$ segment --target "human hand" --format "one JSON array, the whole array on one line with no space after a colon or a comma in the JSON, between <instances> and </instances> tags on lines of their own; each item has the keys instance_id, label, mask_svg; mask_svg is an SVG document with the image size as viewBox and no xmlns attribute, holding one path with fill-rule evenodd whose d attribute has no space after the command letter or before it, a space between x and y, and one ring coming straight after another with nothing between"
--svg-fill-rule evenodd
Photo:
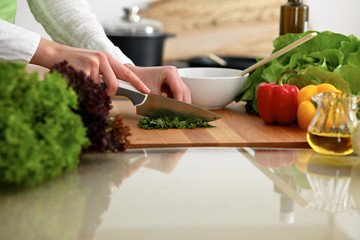
<instances>
[{"instance_id":1,"label":"human hand","mask_svg":"<svg viewBox=\"0 0 360 240\"><path fill-rule=\"evenodd\" d=\"M100 85L100 75L103 75L103 80L107 87L105 91L111 97L115 96L116 91L118 87L118 78L127 81L140 91L146 94L150 92L150 90L139 77L126 66L122 64L106 52L96 51L71 47L59 44L46 39L42 38L35 53L30 62L30 63L42 66L50 69L55 64L64 60L67 60L72 67L79 71L83 71L88 76L96 83Z\"/></svg>"},{"instance_id":2,"label":"human hand","mask_svg":"<svg viewBox=\"0 0 360 240\"><path fill-rule=\"evenodd\" d=\"M191 103L191 98L190 91L179 75L177 68L172 66L143 67L135 66L128 64L124 65L137 75L146 85L152 93L157 94L166 93L168 97L171 97L177 100L182 101L187 103Z\"/></svg>"}]
</instances>

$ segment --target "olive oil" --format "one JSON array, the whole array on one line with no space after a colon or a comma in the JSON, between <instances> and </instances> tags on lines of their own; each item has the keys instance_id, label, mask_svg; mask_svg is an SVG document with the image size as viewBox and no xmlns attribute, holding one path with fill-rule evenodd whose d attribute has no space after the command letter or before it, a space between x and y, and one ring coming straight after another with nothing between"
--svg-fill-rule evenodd
<instances>
[{"instance_id":1,"label":"olive oil","mask_svg":"<svg viewBox=\"0 0 360 240\"><path fill-rule=\"evenodd\" d=\"M302 0L287 0L289 1L285 4L281 5L280 12L280 35L283 35L287 33L302 33L307 31L308 29L309 8L307 5L303 4Z\"/></svg>"},{"instance_id":2,"label":"olive oil","mask_svg":"<svg viewBox=\"0 0 360 240\"><path fill-rule=\"evenodd\" d=\"M307 134L307 140L310 145L316 152L324 154L337 155L347 155L352 153L353 151L351 137L351 135L349 134L323 133L319 133L309 132Z\"/></svg>"}]
</instances>

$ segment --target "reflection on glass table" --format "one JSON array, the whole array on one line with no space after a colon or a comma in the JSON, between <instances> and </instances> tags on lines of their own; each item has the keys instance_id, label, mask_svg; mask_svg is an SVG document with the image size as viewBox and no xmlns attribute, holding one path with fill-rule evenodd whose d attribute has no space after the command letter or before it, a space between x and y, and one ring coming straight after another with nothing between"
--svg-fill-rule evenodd
<instances>
[{"instance_id":1,"label":"reflection on glass table","mask_svg":"<svg viewBox=\"0 0 360 240\"><path fill-rule=\"evenodd\" d=\"M144 150L129 152L121 155L114 153L85 155L77 170L68 173L56 179L32 188L13 190L0 190L0 239L16 240L21 239L33 240L52 239L62 239L66 240L77 239L93 239L96 230L102 221L101 216L108 209L111 199L112 188L119 188L123 182L145 166L154 170L169 174L174 168L186 150L176 149L174 150L163 150L159 159L157 150L148 153Z\"/></svg>"},{"instance_id":2,"label":"reflection on glass table","mask_svg":"<svg viewBox=\"0 0 360 240\"><path fill-rule=\"evenodd\" d=\"M251 162L269 178L274 182L274 191L280 194L280 219L285 222L290 223L294 223L293 203L295 202L303 207L316 209L327 212L356 211L360 212L360 159L357 155L341 156L335 156L319 154L309 149L294 150L290 149L245 149L238 150Z\"/></svg>"},{"instance_id":3,"label":"reflection on glass table","mask_svg":"<svg viewBox=\"0 0 360 240\"><path fill-rule=\"evenodd\" d=\"M313 200L308 204L312 207L322 210L332 212L344 211L352 207L356 207L355 202L359 202L358 193L360 189L356 190L356 186L358 185L359 165L359 157L355 155L345 156L338 156L324 155L309 151L308 153L304 152L298 152L298 156L296 159L295 163L298 168L306 174L308 180L312 190L313 190ZM350 189L350 185L354 186ZM357 206L358 210L360 206Z\"/></svg>"},{"instance_id":4,"label":"reflection on glass table","mask_svg":"<svg viewBox=\"0 0 360 240\"><path fill-rule=\"evenodd\" d=\"M251 162L269 178L274 182L274 191L279 194L280 200L280 208L279 217L280 221L289 224L295 223L294 202L296 202L302 207L307 207L308 202L300 193L302 189L309 189L309 185L304 174L297 169L294 164L295 160L295 150L287 149L276 150L272 149L241 149L241 151L248 159Z\"/></svg>"},{"instance_id":5,"label":"reflection on glass table","mask_svg":"<svg viewBox=\"0 0 360 240\"><path fill-rule=\"evenodd\" d=\"M320 160L312 151L304 149L201 148L188 148L184 149L132 149L124 153L91 154L85 156L78 169L53 180L33 188L10 191L0 191L0 239L67 239L102 239L148 239L167 240L176 239L278 239L313 239L358 239L360 218L358 211L360 204L360 169L357 156L350 156L346 164L339 166L339 161ZM341 179L347 179L345 187L333 192L344 194L346 203L345 207L336 209L336 213L330 208L321 208L316 205L318 199L327 199L316 196L324 191L319 189L330 186L316 183L315 178L338 179L334 183ZM356 225L346 229L352 222Z\"/></svg>"}]
</instances>

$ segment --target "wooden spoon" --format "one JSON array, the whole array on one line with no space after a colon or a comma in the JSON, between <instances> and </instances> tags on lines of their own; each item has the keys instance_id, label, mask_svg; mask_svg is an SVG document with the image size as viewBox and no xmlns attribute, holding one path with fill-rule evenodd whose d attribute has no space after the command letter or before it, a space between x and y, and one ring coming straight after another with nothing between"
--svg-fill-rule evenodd
<instances>
[{"instance_id":1,"label":"wooden spoon","mask_svg":"<svg viewBox=\"0 0 360 240\"><path fill-rule=\"evenodd\" d=\"M212 53L209 53L207 56L209 59L222 66L226 66L227 64L226 60L225 60L222 58Z\"/></svg>"},{"instance_id":2,"label":"wooden spoon","mask_svg":"<svg viewBox=\"0 0 360 240\"><path fill-rule=\"evenodd\" d=\"M289 45L274 53L265 58L253 65L247 68L235 76L242 76L254 70L260 66L267 63L272 60L280 56L298 46L302 44L316 36L317 36L317 33L311 33L307 35L290 44Z\"/></svg>"}]
</instances>

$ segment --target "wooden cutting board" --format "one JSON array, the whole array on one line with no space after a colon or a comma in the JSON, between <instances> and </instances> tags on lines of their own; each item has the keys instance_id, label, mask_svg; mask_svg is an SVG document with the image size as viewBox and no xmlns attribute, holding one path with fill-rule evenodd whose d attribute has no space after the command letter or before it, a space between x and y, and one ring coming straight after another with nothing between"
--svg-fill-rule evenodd
<instances>
[{"instance_id":1,"label":"wooden cutting board","mask_svg":"<svg viewBox=\"0 0 360 240\"><path fill-rule=\"evenodd\" d=\"M137 127L137 124L143 117L136 115L136 109L128 99L117 99L113 101L113 108L110 115L120 114L124 121L125 125L129 126L132 134L129 138L130 142L129 148L149 148L172 147L259 147L292 148L309 148L306 138L306 133L293 124L285 126L273 125L266 124L257 116L250 115L245 112L245 105L243 102L231 104L224 109L213 111L222 116L221 119L211 122L211 124L216 126L215 128L181 129L155 130L145 130Z\"/></svg>"}]
</instances>

